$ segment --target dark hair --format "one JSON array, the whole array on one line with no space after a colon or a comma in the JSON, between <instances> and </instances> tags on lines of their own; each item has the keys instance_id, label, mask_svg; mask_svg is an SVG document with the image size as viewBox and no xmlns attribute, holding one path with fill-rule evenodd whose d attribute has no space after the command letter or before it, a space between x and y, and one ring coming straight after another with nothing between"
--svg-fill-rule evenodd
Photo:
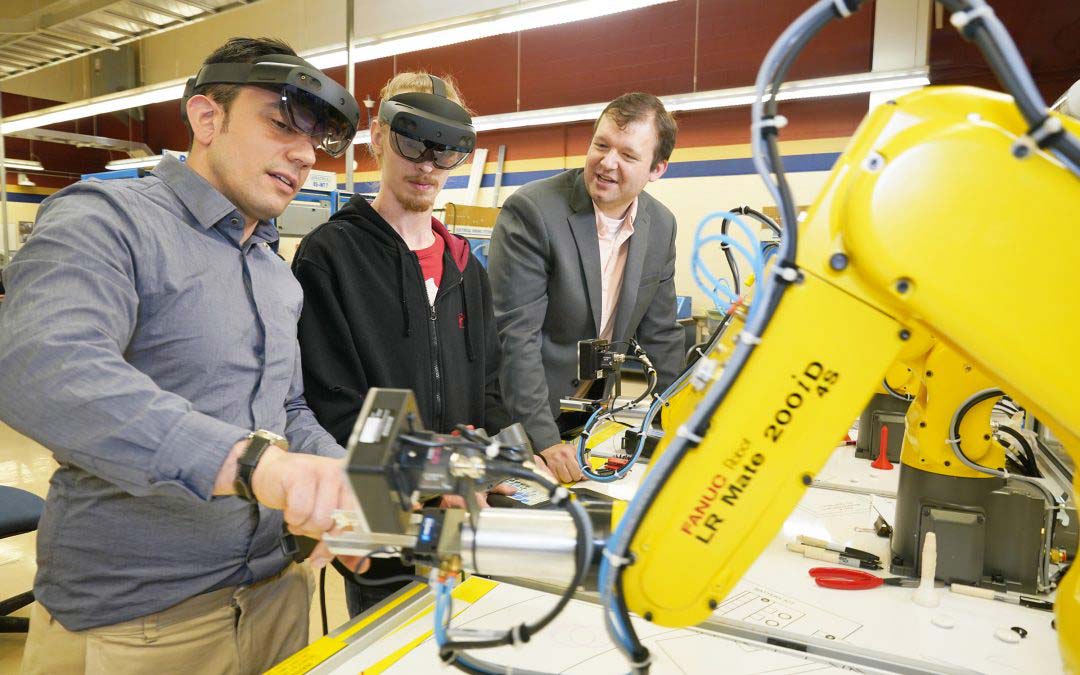
<instances>
[{"instance_id":1,"label":"dark hair","mask_svg":"<svg viewBox=\"0 0 1080 675\"><path fill-rule=\"evenodd\" d=\"M662 102L652 94L640 92L630 92L622 95L610 102L604 109L594 124L594 133L604 115L610 115L613 121L621 128L632 122L643 120L651 116L654 122L657 140L651 167L655 168L659 163L670 158L676 143L677 125L673 116L665 108Z\"/></svg>"},{"instance_id":2,"label":"dark hair","mask_svg":"<svg viewBox=\"0 0 1080 675\"><path fill-rule=\"evenodd\" d=\"M261 38L233 37L210 54L203 62L202 66L218 63L254 63L266 56L276 54L297 55L293 48L283 41L275 38ZM213 84L203 88L197 92L210 98L219 104L225 112L227 125L229 108L243 85L233 84ZM189 122L187 128L191 131Z\"/></svg>"}]
</instances>

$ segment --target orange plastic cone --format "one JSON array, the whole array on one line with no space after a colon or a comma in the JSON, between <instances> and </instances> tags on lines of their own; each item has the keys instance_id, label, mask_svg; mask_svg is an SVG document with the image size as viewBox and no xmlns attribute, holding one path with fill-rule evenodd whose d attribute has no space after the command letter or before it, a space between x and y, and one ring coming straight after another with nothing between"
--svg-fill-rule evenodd
<instances>
[{"instance_id":1,"label":"orange plastic cone","mask_svg":"<svg viewBox=\"0 0 1080 675\"><path fill-rule=\"evenodd\" d=\"M872 467L880 470L893 470L893 465L889 460L887 456L888 446L888 427L882 423L879 447L879 455L871 464Z\"/></svg>"}]
</instances>

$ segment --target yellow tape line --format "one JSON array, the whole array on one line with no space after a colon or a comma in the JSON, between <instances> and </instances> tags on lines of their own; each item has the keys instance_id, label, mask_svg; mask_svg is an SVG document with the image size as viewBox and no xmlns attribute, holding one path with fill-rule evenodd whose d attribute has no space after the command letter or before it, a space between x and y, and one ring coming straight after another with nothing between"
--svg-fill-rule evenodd
<instances>
[{"instance_id":1,"label":"yellow tape line","mask_svg":"<svg viewBox=\"0 0 1080 675\"><path fill-rule=\"evenodd\" d=\"M471 605L497 586L496 582L477 577L471 577L452 591L452 598ZM363 671L362 675L379 675L433 635L433 629L423 633L380 661ZM433 613L434 607L429 607L393 632L398 632L407 626ZM455 617L468 608L466 605L454 613Z\"/></svg>"},{"instance_id":2,"label":"yellow tape line","mask_svg":"<svg viewBox=\"0 0 1080 675\"><path fill-rule=\"evenodd\" d=\"M469 578L455 589L452 593L453 598L472 604L476 602L482 597L499 585L493 581L479 577L474 576Z\"/></svg>"},{"instance_id":3,"label":"yellow tape line","mask_svg":"<svg viewBox=\"0 0 1080 675\"><path fill-rule=\"evenodd\" d=\"M310 671L347 646L346 639L366 628L392 610L419 593L425 590L425 586L417 586L340 634L336 636L324 636L288 658L267 672L267 675L301 675ZM474 603L498 585L496 582L477 577L470 577L452 592L452 597L462 602L470 604ZM421 636L363 672L368 673L380 673L432 635L433 631L427 631ZM395 630L391 634L399 631L433 612L433 607L427 607ZM463 606L454 616L467 608Z\"/></svg>"},{"instance_id":4,"label":"yellow tape line","mask_svg":"<svg viewBox=\"0 0 1080 675\"><path fill-rule=\"evenodd\" d=\"M308 672L345 647L346 643L336 638L325 636L298 652L297 652L268 671L266 671L267 675L301 675Z\"/></svg>"},{"instance_id":5,"label":"yellow tape line","mask_svg":"<svg viewBox=\"0 0 1080 675\"><path fill-rule=\"evenodd\" d=\"M385 607L374 613L371 616L351 627L337 636L336 638L343 641L347 638L359 632L380 618L384 616L393 609L419 593L424 592L427 586L418 585L407 592Z\"/></svg>"},{"instance_id":6,"label":"yellow tape line","mask_svg":"<svg viewBox=\"0 0 1080 675\"><path fill-rule=\"evenodd\" d=\"M412 597L425 590L425 586L418 586L407 591L390 603L352 626L347 630L336 636L324 636L286 659L267 672L268 675L297 675L308 672L334 654L347 646L346 638L364 629Z\"/></svg>"}]
</instances>

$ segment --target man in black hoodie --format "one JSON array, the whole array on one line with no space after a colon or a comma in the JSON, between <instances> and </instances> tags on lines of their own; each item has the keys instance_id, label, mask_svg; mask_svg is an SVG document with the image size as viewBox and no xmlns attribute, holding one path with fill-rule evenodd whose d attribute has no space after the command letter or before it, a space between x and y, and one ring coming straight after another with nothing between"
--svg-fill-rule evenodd
<instances>
[{"instance_id":1,"label":"man in black hoodie","mask_svg":"<svg viewBox=\"0 0 1080 675\"><path fill-rule=\"evenodd\" d=\"M304 237L291 266L305 293L299 328L306 398L320 423L344 446L370 387L412 388L426 428L447 433L459 424L473 425L493 434L512 423L503 407L498 383L499 347L488 278L464 239L450 233L432 214L435 200L452 168L466 160L475 140L469 117L452 82L421 73L399 73L382 89L379 115L371 124L371 151L380 165L381 187L372 205L357 195L330 220ZM345 590L351 616L365 610L403 584L364 587L347 578ZM466 129L470 138L457 134L457 147L425 141L416 126L449 136L449 129ZM368 577L378 579L403 573L400 561L374 560Z\"/></svg>"}]
</instances>

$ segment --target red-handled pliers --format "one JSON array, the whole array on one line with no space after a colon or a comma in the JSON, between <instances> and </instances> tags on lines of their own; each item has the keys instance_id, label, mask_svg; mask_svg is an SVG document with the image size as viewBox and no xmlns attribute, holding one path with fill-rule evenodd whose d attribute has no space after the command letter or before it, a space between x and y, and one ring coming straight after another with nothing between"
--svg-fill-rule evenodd
<instances>
[{"instance_id":1,"label":"red-handled pliers","mask_svg":"<svg viewBox=\"0 0 1080 675\"><path fill-rule=\"evenodd\" d=\"M899 586L918 586L918 580L899 577L882 578L864 571L855 569L828 567L816 567L809 570L809 574L814 578L817 585L825 588L847 590L866 590L875 588L882 585Z\"/></svg>"}]
</instances>

